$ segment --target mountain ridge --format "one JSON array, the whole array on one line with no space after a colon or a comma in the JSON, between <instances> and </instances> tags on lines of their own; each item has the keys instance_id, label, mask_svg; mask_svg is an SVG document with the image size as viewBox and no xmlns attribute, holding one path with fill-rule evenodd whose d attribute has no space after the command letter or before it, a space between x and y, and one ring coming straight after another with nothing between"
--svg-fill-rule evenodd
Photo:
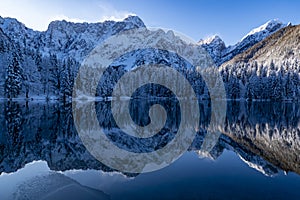
<instances>
[{"instance_id":1,"label":"mountain ridge","mask_svg":"<svg viewBox=\"0 0 300 200\"><path fill-rule=\"evenodd\" d=\"M27 27L21 22L13 18L2 18L0 15L0 29L18 46L26 48L37 49L43 54L55 53L62 57L66 56L61 53L61 51L72 51L73 48L80 53L71 52L72 56L77 58L78 61L82 61L85 54L106 38L120 31L133 28L146 27L142 20L137 16L129 16L122 21L117 22L110 20L102 22L91 23L85 22L81 23L73 22L69 22L65 20L56 20L49 23L47 30L43 31L37 31ZM255 44L284 27L285 27L291 24L284 24L275 18L258 27L253 29L241 39L242 40L234 45L226 46L225 42L217 35L205 39L201 39L197 44L204 48L209 54L218 66L230 60L237 55L244 52ZM83 52L77 49L88 49ZM111 33L108 31L115 30Z\"/></svg>"},{"instance_id":2,"label":"mountain ridge","mask_svg":"<svg viewBox=\"0 0 300 200\"><path fill-rule=\"evenodd\" d=\"M65 52L70 53L77 61L82 61L84 56L98 44L108 37L124 30L128 30L134 28L145 27L143 22L138 16L130 16L121 21L108 21L93 23L81 23L69 22L65 20L57 20L49 23L47 30L43 31L36 31L27 27L16 19L12 18L2 18L0 15L0 29L18 46L22 48L28 48L32 50L37 50L44 55L56 54L61 57L66 57ZM76 52L74 52L74 48Z\"/></svg>"},{"instance_id":3,"label":"mountain ridge","mask_svg":"<svg viewBox=\"0 0 300 200\"><path fill-rule=\"evenodd\" d=\"M204 49L206 49L211 56L215 62L217 66L219 66L224 63L230 60L237 55L242 53L257 43L263 40L270 35L283 28L290 25L290 23L286 24L283 23L277 19L273 19L258 27L253 29L240 40L240 42L239 42L234 45L226 46L224 42L220 37L215 35L210 38L208 38L205 40L200 40L199 43Z\"/></svg>"},{"instance_id":4,"label":"mountain ridge","mask_svg":"<svg viewBox=\"0 0 300 200\"><path fill-rule=\"evenodd\" d=\"M300 31L300 25L290 25L281 29L275 33L269 36L264 40L254 45L242 54L238 55L226 64L230 64L240 62L246 62L253 61L262 62L266 62L266 58L268 57L267 61L270 62L271 60L278 61L282 61L289 58L289 56L295 56L300 57L300 53L296 50L300 48L299 43L300 39L295 35L299 35ZM280 51L278 55L272 57L267 53L271 51L277 52L272 47L280 45L276 49ZM290 35L295 36L291 41ZM291 48L287 49L288 45ZM264 56L264 59L259 57Z\"/></svg>"},{"instance_id":5,"label":"mountain ridge","mask_svg":"<svg viewBox=\"0 0 300 200\"><path fill-rule=\"evenodd\" d=\"M46 31L40 32L29 29L23 24L12 18L0 18L0 97L12 99L18 98L25 99L62 99L71 98L74 80L81 63L94 48L106 39L123 31L138 28L147 28L138 16L131 16L120 22L108 21L101 23L78 23L68 22L64 20L51 22ZM250 100L254 99L269 100L298 100L300 96L299 77L297 70L299 66L299 47L295 42L300 40L296 37L298 33L287 31L285 38L281 43L272 42L269 38L274 38L283 31L292 28L291 24L284 24L278 20L272 20L249 32L240 42L235 45L227 47L219 36L215 36L209 39L199 41L196 48L204 48L214 61L223 79L228 99L243 99ZM138 51L121 59L125 62L114 63L116 68L122 69L121 64L126 64L130 57L142 52L146 55L135 56L138 60L130 63L135 64L152 62L167 63L177 63L176 58L161 51L151 53L146 51ZM187 65L182 62L177 68L182 71L195 89L199 98L209 98L208 91L203 80L199 74L187 72ZM261 53L262 46L266 46L270 49L264 48L264 55L251 60L272 60L269 54L269 49L273 50L279 61L274 65L258 66L244 58ZM173 35L157 29L158 36ZM237 65L237 59L243 57L243 65ZM131 70L133 66L123 66L124 69ZM18 70L13 70L14 66L18 66ZM292 55L285 58L281 55ZM280 63L283 59L286 63ZM17 81L12 77L18 77Z\"/></svg>"}]
</instances>

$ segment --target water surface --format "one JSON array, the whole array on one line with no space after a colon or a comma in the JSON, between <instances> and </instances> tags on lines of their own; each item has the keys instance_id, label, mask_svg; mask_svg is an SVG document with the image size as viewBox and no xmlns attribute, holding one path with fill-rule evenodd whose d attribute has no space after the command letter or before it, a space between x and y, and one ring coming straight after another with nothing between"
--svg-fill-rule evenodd
<instances>
[{"instance_id":1,"label":"water surface","mask_svg":"<svg viewBox=\"0 0 300 200\"><path fill-rule=\"evenodd\" d=\"M227 102L227 113L224 127L219 130L221 134L216 141L211 141L214 145L210 152L203 150L203 142L207 135L207 128L210 122L211 107L209 102L199 103L200 115L199 129L193 142L186 153L172 164L160 170L144 174L119 172L105 165L94 158L83 144L75 128L72 113L71 104L65 103L35 101L29 102L10 102L2 101L0 105L0 125L0 195L6 199L40 199L41 195L46 199L72 198L101 199L245 199L300 199L300 159L299 104L295 103L254 102ZM153 100L132 100L129 109L133 120L138 124L145 124L149 123L148 109L152 104L159 103L164 106L169 116L163 130L146 142L130 136L118 129L111 117L110 102L106 101L97 102L96 107L99 124L106 129L105 134L114 144L123 149L140 153L162 148L175 137L180 121L180 109L176 100L161 101Z\"/></svg>"}]
</instances>

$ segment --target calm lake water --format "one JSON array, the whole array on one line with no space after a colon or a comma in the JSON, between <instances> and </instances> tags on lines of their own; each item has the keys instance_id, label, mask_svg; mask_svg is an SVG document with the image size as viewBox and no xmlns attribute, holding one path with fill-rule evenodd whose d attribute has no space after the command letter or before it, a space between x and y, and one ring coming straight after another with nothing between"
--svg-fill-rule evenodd
<instances>
[{"instance_id":1,"label":"calm lake water","mask_svg":"<svg viewBox=\"0 0 300 200\"><path fill-rule=\"evenodd\" d=\"M29 102L10 102L2 101L0 105L0 164L0 199L64 199L68 198L79 199L300 199L300 108L298 103L259 102L227 102L227 111L224 125L219 131L219 135L211 141L204 140L208 135L207 129L210 123L211 109L210 102L199 102L200 114L199 128L194 139L187 152L183 154L180 158L166 167L159 170L147 173L123 173L109 167L94 158L84 145L76 130L74 123L71 104L65 103L35 101ZM118 147L127 151L139 153L150 152L163 147L175 137L181 120L180 115L181 110L177 101L173 99L162 100L130 100L129 111L133 121L140 125L147 125L149 121L148 111L152 105L159 103L166 109L167 119L163 129L156 135L150 138L138 139L120 130L113 119L110 107L111 101L100 101L96 103L96 109L99 125L105 129L105 135ZM205 142L213 144L209 151L203 147ZM121 105L121 109L128 109Z\"/></svg>"}]
</instances>

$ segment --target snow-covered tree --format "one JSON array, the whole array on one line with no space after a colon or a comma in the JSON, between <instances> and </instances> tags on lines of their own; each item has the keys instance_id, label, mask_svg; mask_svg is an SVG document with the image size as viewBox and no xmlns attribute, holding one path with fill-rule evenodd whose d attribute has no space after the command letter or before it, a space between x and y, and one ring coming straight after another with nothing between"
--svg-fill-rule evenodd
<instances>
[{"instance_id":1,"label":"snow-covered tree","mask_svg":"<svg viewBox=\"0 0 300 200\"><path fill-rule=\"evenodd\" d=\"M56 55L50 55L50 70L49 68L50 73L49 82L48 84L51 84L50 90L54 95L58 97L61 89L62 70L62 67L61 67Z\"/></svg>"},{"instance_id":2,"label":"snow-covered tree","mask_svg":"<svg viewBox=\"0 0 300 200\"><path fill-rule=\"evenodd\" d=\"M75 69L77 68L78 64L73 60L69 58L70 59L65 60L62 65L62 70L61 79L62 77L61 84L61 93L63 100L66 100L67 97L71 97L74 83L75 75Z\"/></svg>"},{"instance_id":3,"label":"snow-covered tree","mask_svg":"<svg viewBox=\"0 0 300 200\"><path fill-rule=\"evenodd\" d=\"M10 98L15 98L20 94L23 77L22 75L23 71L21 66L18 60L18 57L14 52L12 61L11 63L7 68L5 83L5 93L7 98L12 99Z\"/></svg>"}]
</instances>

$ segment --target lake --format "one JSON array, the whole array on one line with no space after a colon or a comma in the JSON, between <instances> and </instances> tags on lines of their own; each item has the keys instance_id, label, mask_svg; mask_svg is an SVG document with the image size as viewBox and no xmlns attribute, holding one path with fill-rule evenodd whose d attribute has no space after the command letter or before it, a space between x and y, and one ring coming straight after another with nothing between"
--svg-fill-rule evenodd
<instances>
[{"instance_id":1,"label":"lake","mask_svg":"<svg viewBox=\"0 0 300 200\"><path fill-rule=\"evenodd\" d=\"M80 199L300 199L300 111L299 103L283 102L262 102L228 101L224 124L213 133L208 130L211 120L211 103L207 101L198 102L200 115L199 122L196 128L191 143L185 152L159 169L145 173L123 172L99 161L86 145L85 140L77 131L79 126L74 123L71 103L47 102L41 101L15 102L1 101L0 106L0 165L0 193L1 199L63 199L67 198ZM141 126L146 126L156 117L160 122L162 115L154 113L150 120L148 113L151 106L158 104L165 108L166 116L165 123L159 133L145 138L138 138L119 129L118 124L114 119L111 110L111 101L99 101L95 102L97 121L97 125L103 127L105 138L120 149L138 154L145 154L165 147L176 138L182 118L179 102L175 99L158 99L146 100L134 99L132 100L120 100L118 113L122 113L127 110L133 121ZM75 121L79 119L89 128L90 122L88 117L89 111L85 111L77 115ZM120 119L127 131L130 123L121 114ZM172 150L168 153L172 155Z\"/></svg>"}]
</instances>

